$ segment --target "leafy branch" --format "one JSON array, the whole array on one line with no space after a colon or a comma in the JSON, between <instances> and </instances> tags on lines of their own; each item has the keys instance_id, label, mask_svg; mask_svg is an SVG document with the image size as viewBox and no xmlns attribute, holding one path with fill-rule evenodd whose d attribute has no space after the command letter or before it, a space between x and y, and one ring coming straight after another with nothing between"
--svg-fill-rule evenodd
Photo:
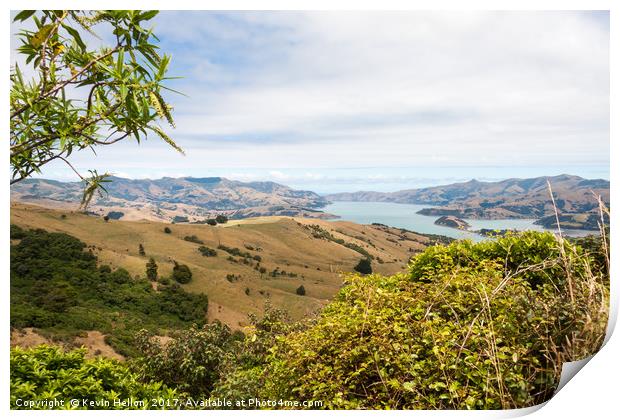
<instances>
[{"instance_id":1,"label":"leafy branch","mask_svg":"<svg viewBox=\"0 0 620 420\"><path fill-rule=\"evenodd\" d=\"M11 69L10 112L10 143L11 185L41 171L41 167L54 160L63 160L86 184L82 208L89 204L95 191L99 190L108 174L99 175L93 170L90 177L83 177L68 160L75 151L110 145L125 140L141 141L153 133L179 152L184 152L159 124L163 120L173 128L172 108L162 95L167 78L170 56L158 54L157 37L143 25L157 15L157 11L114 10L96 11L48 10L39 11L26 10L17 14L14 21L22 22L31 21L34 30L23 29L17 34L21 43L17 51L24 56L28 71L24 72L17 64ZM95 36L98 29L112 34L115 40L114 45L91 49L81 37L87 32ZM27 81L26 74L35 74Z\"/></svg>"}]
</instances>

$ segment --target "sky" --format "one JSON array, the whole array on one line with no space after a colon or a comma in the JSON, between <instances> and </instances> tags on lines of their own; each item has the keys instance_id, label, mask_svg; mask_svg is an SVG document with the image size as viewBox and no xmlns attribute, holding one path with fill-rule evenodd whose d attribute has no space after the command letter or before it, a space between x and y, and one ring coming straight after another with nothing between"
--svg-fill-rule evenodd
<instances>
[{"instance_id":1,"label":"sky","mask_svg":"<svg viewBox=\"0 0 620 420\"><path fill-rule=\"evenodd\" d=\"M389 191L475 179L488 180L569 173L591 178L609 178L609 16L607 12L453 12L258 12L164 11L152 21L161 51L172 55L170 75L183 77L168 84L188 96L165 94L173 106L177 128L168 132L187 153L182 157L155 137L139 145L131 141L97 149L97 157L88 151L73 155L75 165L81 170L95 169L133 178L159 178L165 176L222 176L243 181L270 180L323 193L364 190ZM40 176L63 180L76 180L71 170L61 164L50 164Z\"/></svg>"}]
</instances>

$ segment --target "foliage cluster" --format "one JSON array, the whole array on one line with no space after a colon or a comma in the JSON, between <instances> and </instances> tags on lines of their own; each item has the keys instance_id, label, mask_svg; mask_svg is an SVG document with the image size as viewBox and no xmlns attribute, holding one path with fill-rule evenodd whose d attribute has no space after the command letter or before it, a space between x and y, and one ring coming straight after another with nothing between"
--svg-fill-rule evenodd
<instances>
[{"instance_id":1,"label":"foliage cluster","mask_svg":"<svg viewBox=\"0 0 620 420\"><path fill-rule=\"evenodd\" d=\"M462 408L495 409L530 406L548 400L557 386L562 362L583 358L598 350L604 337L608 311L608 277L580 247L558 240L549 233L529 232L477 244L466 241L455 242L448 246L431 247L411 261L409 273L392 276L352 276L332 304L325 309L314 326L279 338L263 371L262 397L307 400L323 400L328 408L407 408L430 409Z\"/></svg>"},{"instance_id":2,"label":"foliage cluster","mask_svg":"<svg viewBox=\"0 0 620 420\"><path fill-rule=\"evenodd\" d=\"M219 246L218 244L218 249L222 250L233 256L235 256L242 257L248 259L253 259L259 262L263 259L258 255L253 255L247 251L243 251L236 247L231 247L221 244Z\"/></svg>"},{"instance_id":3,"label":"foliage cluster","mask_svg":"<svg viewBox=\"0 0 620 420\"><path fill-rule=\"evenodd\" d=\"M201 240L195 235L189 235L184 237L184 240L190 242L199 244L203 244L205 243Z\"/></svg>"},{"instance_id":4,"label":"foliage cluster","mask_svg":"<svg viewBox=\"0 0 620 420\"><path fill-rule=\"evenodd\" d=\"M175 261L172 272L172 279L181 284L186 284L190 282L192 278L192 273L189 267L184 264L180 264Z\"/></svg>"},{"instance_id":5,"label":"foliage cluster","mask_svg":"<svg viewBox=\"0 0 620 420\"><path fill-rule=\"evenodd\" d=\"M156 337L146 330L142 330L137 334L136 343L141 356L134 361L133 365L142 378L147 381L157 381L199 398L208 397L216 382L220 377L220 365L228 355L232 348L235 341L241 339L242 335L232 333L230 328L218 322L205 325L203 328L194 327L172 333L170 341L164 344Z\"/></svg>"},{"instance_id":6,"label":"foliage cluster","mask_svg":"<svg viewBox=\"0 0 620 420\"><path fill-rule=\"evenodd\" d=\"M354 270L362 274L372 274L372 267L371 260L367 258L362 258L354 268Z\"/></svg>"},{"instance_id":7,"label":"foliage cluster","mask_svg":"<svg viewBox=\"0 0 620 420\"><path fill-rule=\"evenodd\" d=\"M149 281L156 281L158 276L157 269L158 271L158 267L153 257L152 259L152 256L146 264L146 276Z\"/></svg>"},{"instance_id":8,"label":"foliage cluster","mask_svg":"<svg viewBox=\"0 0 620 420\"><path fill-rule=\"evenodd\" d=\"M308 227L311 231L311 233L314 238L321 239L336 243L357 252L368 259L372 260L374 257L366 249L359 245L354 243L348 242L341 238L338 238L334 236L328 231L322 228L318 225L309 225Z\"/></svg>"},{"instance_id":9,"label":"foliage cluster","mask_svg":"<svg viewBox=\"0 0 620 420\"><path fill-rule=\"evenodd\" d=\"M11 71L10 110L10 148L11 184L38 172L42 166L54 160L65 162L86 183L82 204L85 208L95 193L107 181L108 174L99 175L96 171L91 171L92 176L87 178L78 173L68 160L74 152L131 139L139 143L153 133L177 150L183 152L164 131L159 124L162 120L173 126L171 107L163 98L170 57L157 53L156 36L146 26L151 19L157 15L158 11L121 10L81 11L75 10L24 10L16 15L15 21L30 22L17 34L20 44L18 51L25 59L26 71L16 64ZM95 31L108 35L114 40L112 45L103 45L98 49L89 48L82 38L87 32L97 37ZM26 78L33 72L34 77Z\"/></svg>"},{"instance_id":10,"label":"foliage cluster","mask_svg":"<svg viewBox=\"0 0 620 420\"><path fill-rule=\"evenodd\" d=\"M180 393L158 382L146 382L142 380L126 366L114 360L99 358L93 360L85 359L85 349L79 349L66 352L58 347L42 345L33 349L12 348L10 356L11 408L16 409L28 408L33 409L48 409L46 402L56 398L65 402L62 406L52 408L75 409L95 408L100 409L156 409L158 405L153 406L153 401L179 398ZM109 402L110 406L81 404L83 400L95 403L103 401ZM113 404L114 400L131 400L135 403L129 405ZM73 406L67 397L81 401L79 406ZM33 405L25 407L24 400Z\"/></svg>"},{"instance_id":11,"label":"foliage cluster","mask_svg":"<svg viewBox=\"0 0 620 420\"><path fill-rule=\"evenodd\" d=\"M211 248L204 246L200 246L198 249L198 250L201 254L202 255L208 257L212 257L217 256L217 251Z\"/></svg>"}]
</instances>

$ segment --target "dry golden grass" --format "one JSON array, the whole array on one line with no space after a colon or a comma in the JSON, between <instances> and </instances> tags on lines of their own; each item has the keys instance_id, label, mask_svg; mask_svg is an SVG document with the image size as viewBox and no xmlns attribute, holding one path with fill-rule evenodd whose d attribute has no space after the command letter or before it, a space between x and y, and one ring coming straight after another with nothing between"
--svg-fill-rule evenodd
<instances>
[{"instance_id":1,"label":"dry golden grass","mask_svg":"<svg viewBox=\"0 0 620 420\"><path fill-rule=\"evenodd\" d=\"M349 222L283 217L263 217L238 221L218 226L187 224L170 224L148 221L105 221L100 217L89 216L73 211L54 210L21 203L11 203L11 222L25 228L38 228L70 234L85 242L99 258L101 264L107 264L114 268L123 267L133 275L144 276L147 259L153 257L158 264L160 276L170 276L174 260L189 266L193 274L192 282L184 286L189 291L206 293L210 299L209 320L219 319L232 327L245 325L248 313L261 313L268 298L274 306L287 310L293 319L301 319L315 312L332 298L342 285L341 273L351 272L362 256L357 252L337 243L313 237L307 225L318 225L336 237L363 247L372 255L381 259L384 263L373 262L373 270L386 276L403 270L410 256L422 250L429 242L428 238L396 229L357 224ZM182 239L195 234L208 247L215 249L221 244L262 256L261 266L267 268L267 273L262 275L250 265L229 261L226 251L218 250L217 257L203 257L198 250L199 245ZM279 276L274 278L267 274L276 267L289 273L295 273L298 277ZM303 284L307 292L305 296L298 296L294 291ZM241 277L231 283L226 279L228 273ZM138 250L139 244L143 244L146 255L140 256ZM164 227L169 227L173 233L165 234Z\"/></svg>"}]
</instances>

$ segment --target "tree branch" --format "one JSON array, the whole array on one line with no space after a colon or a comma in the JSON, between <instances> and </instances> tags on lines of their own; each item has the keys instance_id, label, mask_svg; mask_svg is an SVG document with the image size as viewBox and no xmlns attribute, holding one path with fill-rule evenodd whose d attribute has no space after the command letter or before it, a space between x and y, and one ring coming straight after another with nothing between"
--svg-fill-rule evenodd
<instances>
[{"instance_id":1,"label":"tree branch","mask_svg":"<svg viewBox=\"0 0 620 420\"><path fill-rule=\"evenodd\" d=\"M74 82L76 79L93 66L98 62L111 55L120 49L120 45L118 45L107 53L94 59L90 62L78 72L69 79L61 83L51 90L46 93L41 95L31 103L25 105L21 108L15 111L11 115L11 119L19 115L33 105L50 96L52 96L65 87L69 84Z\"/></svg>"},{"instance_id":2,"label":"tree branch","mask_svg":"<svg viewBox=\"0 0 620 420\"><path fill-rule=\"evenodd\" d=\"M77 174L80 179L84 180L84 178L75 168L68 160L63 157L59 155L57 157L64 161L73 171L73 172Z\"/></svg>"},{"instance_id":3,"label":"tree branch","mask_svg":"<svg viewBox=\"0 0 620 420\"><path fill-rule=\"evenodd\" d=\"M49 141L57 140L61 136L55 133L54 134L40 139L31 139L29 143L21 143L10 146L11 150L11 158L18 154L26 152L40 146ZM118 103L106 112L99 117L89 122L84 126L71 135L77 137L81 136L89 137L82 133L84 130L108 117L112 113L122 104Z\"/></svg>"}]
</instances>

